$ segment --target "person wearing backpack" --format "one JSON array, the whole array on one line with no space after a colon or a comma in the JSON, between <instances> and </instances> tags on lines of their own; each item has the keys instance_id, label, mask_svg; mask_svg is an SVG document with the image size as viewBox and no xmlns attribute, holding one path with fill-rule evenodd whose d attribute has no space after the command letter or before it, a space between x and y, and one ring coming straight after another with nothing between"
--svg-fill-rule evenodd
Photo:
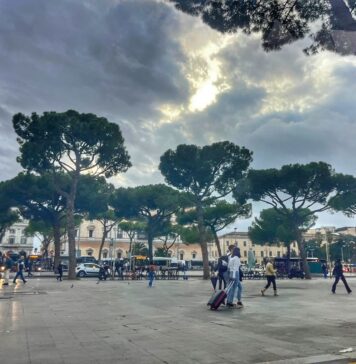
<instances>
[{"instance_id":1,"label":"person wearing backpack","mask_svg":"<svg viewBox=\"0 0 356 364\"><path fill-rule=\"evenodd\" d=\"M24 267L24 261L22 256L18 262L18 270L13 280L13 283L16 284L16 281L19 276L22 280L24 284L25 283L27 282L24 277L23 275Z\"/></svg>"}]
</instances>

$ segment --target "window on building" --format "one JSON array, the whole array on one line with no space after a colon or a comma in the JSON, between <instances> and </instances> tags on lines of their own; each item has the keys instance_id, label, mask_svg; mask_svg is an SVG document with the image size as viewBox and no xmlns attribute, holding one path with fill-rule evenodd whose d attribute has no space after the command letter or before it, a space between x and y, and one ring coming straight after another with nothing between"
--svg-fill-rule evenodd
<instances>
[{"instance_id":1,"label":"window on building","mask_svg":"<svg viewBox=\"0 0 356 364\"><path fill-rule=\"evenodd\" d=\"M245 241L243 241L243 246L246 247L247 246L247 242Z\"/></svg>"},{"instance_id":2,"label":"window on building","mask_svg":"<svg viewBox=\"0 0 356 364\"><path fill-rule=\"evenodd\" d=\"M277 257L280 257L281 255L280 251L277 251Z\"/></svg>"},{"instance_id":3,"label":"window on building","mask_svg":"<svg viewBox=\"0 0 356 364\"><path fill-rule=\"evenodd\" d=\"M95 230L91 229L87 232L89 233L89 238L93 238L93 235L94 231Z\"/></svg>"},{"instance_id":4,"label":"window on building","mask_svg":"<svg viewBox=\"0 0 356 364\"><path fill-rule=\"evenodd\" d=\"M103 251L103 259L109 258L108 257L108 251Z\"/></svg>"},{"instance_id":5,"label":"window on building","mask_svg":"<svg viewBox=\"0 0 356 364\"><path fill-rule=\"evenodd\" d=\"M75 237L78 237L78 229L75 229Z\"/></svg>"},{"instance_id":6,"label":"window on building","mask_svg":"<svg viewBox=\"0 0 356 364\"><path fill-rule=\"evenodd\" d=\"M117 251L117 255L116 253L117 259L121 259L122 257L122 251Z\"/></svg>"},{"instance_id":7,"label":"window on building","mask_svg":"<svg viewBox=\"0 0 356 364\"><path fill-rule=\"evenodd\" d=\"M244 253L244 257L247 257L247 251L245 249Z\"/></svg>"},{"instance_id":8,"label":"window on building","mask_svg":"<svg viewBox=\"0 0 356 364\"><path fill-rule=\"evenodd\" d=\"M9 232L11 234L15 234L15 229L10 229Z\"/></svg>"},{"instance_id":9,"label":"window on building","mask_svg":"<svg viewBox=\"0 0 356 364\"><path fill-rule=\"evenodd\" d=\"M11 236L10 236L8 240L8 244L12 245L15 244L15 237Z\"/></svg>"},{"instance_id":10,"label":"window on building","mask_svg":"<svg viewBox=\"0 0 356 364\"><path fill-rule=\"evenodd\" d=\"M263 259L264 255L264 252L262 250L261 252L261 256Z\"/></svg>"},{"instance_id":11,"label":"window on building","mask_svg":"<svg viewBox=\"0 0 356 364\"><path fill-rule=\"evenodd\" d=\"M117 237L118 239L122 239L123 237L123 231L119 229L117 231Z\"/></svg>"},{"instance_id":12,"label":"window on building","mask_svg":"<svg viewBox=\"0 0 356 364\"><path fill-rule=\"evenodd\" d=\"M27 238L23 236L22 238L21 236L21 244L26 244L27 242Z\"/></svg>"},{"instance_id":13,"label":"window on building","mask_svg":"<svg viewBox=\"0 0 356 364\"><path fill-rule=\"evenodd\" d=\"M192 259L196 259L197 252L196 254L196 252L192 252Z\"/></svg>"},{"instance_id":14,"label":"window on building","mask_svg":"<svg viewBox=\"0 0 356 364\"><path fill-rule=\"evenodd\" d=\"M238 241L235 241L235 246L239 247L238 246Z\"/></svg>"},{"instance_id":15,"label":"window on building","mask_svg":"<svg viewBox=\"0 0 356 364\"><path fill-rule=\"evenodd\" d=\"M256 252L254 251L253 252L253 253L256 257Z\"/></svg>"},{"instance_id":16,"label":"window on building","mask_svg":"<svg viewBox=\"0 0 356 364\"><path fill-rule=\"evenodd\" d=\"M229 241L226 241L227 247L229 245Z\"/></svg>"},{"instance_id":17,"label":"window on building","mask_svg":"<svg viewBox=\"0 0 356 364\"><path fill-rule=\"evenodd\" d=\"M272 257L272 251L269 251L269 256Z\"/></svg>"},{"instance_id":18,"label":"window on building","mask_svg":"<svg viewBox=\"0 0 356 364\"><path fill-rule=\"evenodd\" d=\"M92 256L93 254L93 250L92 249L88 249L86 252L88 256Z\"/></svg>"},{"instance_id":19,"label":"window on building","mask_svg":"<svg viewBox=\"0 0 356 364\"><path fill-rule=\"evenodd\" d=\"M184 253L181 252L179 255L180 256L180 260L183 260L184 258Z\"/></svg>"}]
</instances>

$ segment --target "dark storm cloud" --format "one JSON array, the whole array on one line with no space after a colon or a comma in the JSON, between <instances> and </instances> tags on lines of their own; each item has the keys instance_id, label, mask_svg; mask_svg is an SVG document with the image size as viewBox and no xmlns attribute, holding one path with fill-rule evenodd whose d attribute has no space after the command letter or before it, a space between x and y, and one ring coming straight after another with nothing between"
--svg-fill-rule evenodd
<instances>
[{"instance_id":1,"label":"dark storm cloud","mask_svg":"<svg viewBox=\"0 0 356 364\"><path fill-rule=\"evenodd\" d=\"M77 1L14 0L0 2L0 179L12 178L20 168L14 161L18 152L15 134L12 130L11 117L16 112L42 112L48 110L62 111L72 108L82 112L93 112L119 124L133 163L132 169L113 180L119 184L132 186L160 182L164 179L157 169L160 156L168 149L183 143L203 145L222 140L230 140L254 151L253 168L279 167L284 164L323 160L331 164L337 171L356 175L356 165L353 157L356 153L356 104L354 100L356 65L353 57L344 57L326 52L308 58L302 51L308 40L301 40L285 47L279 52L264 52L257 37L238 34L224 38L203 24L200 19L183 14L162 1L154 0ZM223 90L216 95L216 100L201 111L189 111L191 96L199 86L199 80L207 76L209 64L212 60L219 64L221 74L214 83ZM162 110L165 104L181 111L178 117L166 118ZM214 52L200 52L205 47L213 44Z\"/></svg>"},{"instance_id":2,"label":"dark storm cloud","mask_svg":"<svg viewBox=\"0 0 356 364\"><path fill-rule=\"evenodd\" d=\"M0 79L1 103L9 112L4 116L0 114L2 129L6 128L7 137L3 137L3 146L16 143L11 128L11 115L20 111L26 113L50 110L62 111L72 108L82 112L94 112L122 125L123 133L127 143L136 143L138 136L134 133L125 135L128 130L121 122L125 120L140 129L142 119L158 120L160 113L158 109L161 103L182 103L187 101L189 85L182 72L182 67L185 57L176 38L176 33L180 27L180 23L174 15L172 7L152 1L119 1L101 6L100 2L29 0L18 0L0 3Z\"/></svg>"}]
</instances>

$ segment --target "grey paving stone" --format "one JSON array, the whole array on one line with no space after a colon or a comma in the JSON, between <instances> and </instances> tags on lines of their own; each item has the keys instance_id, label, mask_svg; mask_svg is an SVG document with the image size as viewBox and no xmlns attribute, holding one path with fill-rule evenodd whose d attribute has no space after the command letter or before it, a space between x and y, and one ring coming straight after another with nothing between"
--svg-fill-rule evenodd
<instances>
[{"instance_id":1,"label":"grey paving stone","mask_svg":"<svg viewBox=\"0 0 356 364\"><path fill-rule=\"evenodd\" d=\"M178 364L253 363L270 362L291 363L295 360L321 360L326 363L330 358L340 361L352 356L339 356L339 350L356 345L356 297L339 292L335 295L329 294L331 281L319 279L309 281L278 281L280 297L261 297L259 291L265 282L259 281L244 281L244 308L240 310L222 309L216 312L207 309L206 302L211 294L210 282L194 279L184 282L159 281L153 290L147 288L145 282L132 282L128 285L117 281L97 285L95 280L89 279L74 282L74 288L70 288L71 282L66 281L61 284L46 278L32 281L32 285L15 288L28 294L14 294L12 299L0 300L0 355L13 352L10 363L109 363ZM39 295L30 295L32 289L47 293ZM350 280L350 285L356 289L356 280Z\"/></svg>"}]
</instances>

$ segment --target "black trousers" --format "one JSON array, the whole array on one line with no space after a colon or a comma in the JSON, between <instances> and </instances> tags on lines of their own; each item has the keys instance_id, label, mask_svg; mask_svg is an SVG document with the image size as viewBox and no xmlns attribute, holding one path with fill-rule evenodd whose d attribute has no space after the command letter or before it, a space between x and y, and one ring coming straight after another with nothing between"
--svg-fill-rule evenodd
<instances>
[{"instance_id":1,"label":"black trousers","mask_svg":"<svg viewBox=\"0 0 356 364\"><path fill-rule=\"evenodd\" d=\"M272 282L273 288L276 292L277 289L275 279L277 278L274 276L266 276L267 280L267 286L266 284L265 289L268 289L270 286Z\"/></svg>"},{"instance_id":2,"label":"black trousers","mask_svg":"<svg viewBox=\"0 0 356 364\"><path fill-rule=\"evenodd\" d=\"M223 289L222 288L222 282L224 287L223 288L224 290L226 287L226 281L224 277L223 273L218 273L219 285L219 290Z\"/></svg>"},{"instance_id":3,"label":"black trousers","mask_svg":"<svg viewBox=\"0 0 356 364\"><path fill-rule=\"evenodd\" d=\"M344 284L345 288L346 288L347 292L351 292L351 290L343 274L341 275L335 276L335 280L332 287L332 292L335 293L336 289L336 287L340 279L341 279Z\"/></svg>"}]
</instances>

